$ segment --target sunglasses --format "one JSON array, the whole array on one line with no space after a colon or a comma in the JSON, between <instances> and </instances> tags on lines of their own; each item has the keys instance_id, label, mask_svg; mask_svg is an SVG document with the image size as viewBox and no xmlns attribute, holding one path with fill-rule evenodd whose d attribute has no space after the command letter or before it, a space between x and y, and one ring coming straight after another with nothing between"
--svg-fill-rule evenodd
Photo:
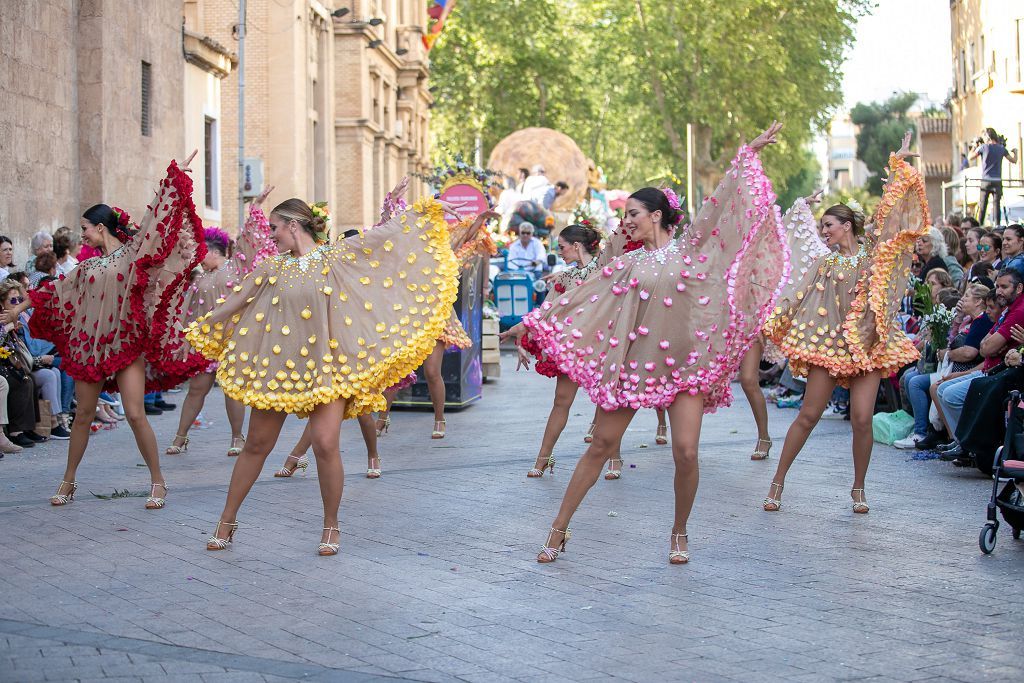
<instances>
[{"instance_id":1,"label":"sunglasses","mask_svg":"<svg viewBox=\"0 0 1024 683\"><path fill-rule=\"evenodd\" d=\"M22 297L13 297L9 300L12 304L17 305L23 303L25 299Z\"/></svg>"},{"instance_id":2,"label":"sunglasses","mask_svg":"<svg viewBox=\"0 0 1024 683\"><path fill-rule=\"evenodd\" d=\"M521 234L526 235L530 235L535 234L531 231L521 231Z\"/></svg>"},{"instance_id":3,"label":"sunglasses","mask_svg":"<svg viewBox=\"0 0 1024 683\"><path fill-rule=\"evenodd\" d=\"M987 252L992 250L992 246L990 245L983 245L979 244L977 247L977 251Z\"/></svg>"}]
</instances>

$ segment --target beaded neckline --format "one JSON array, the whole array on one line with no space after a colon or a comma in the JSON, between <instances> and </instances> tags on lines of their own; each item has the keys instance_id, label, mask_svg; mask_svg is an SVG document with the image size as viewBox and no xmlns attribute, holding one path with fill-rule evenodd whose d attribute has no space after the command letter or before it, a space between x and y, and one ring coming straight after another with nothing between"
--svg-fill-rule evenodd
<instances>
[{"instance_id":1,"label":"beaded neckline","mask_svg":"<svg viewBox=\"0 0 1024 683\"><path fill-rule=\"evenodd\" d=\"M852 269L858 267L863 259L867 258L867 250L865 245L861 244L857 252L849 257L836 252L831 253L826 259L826 263L831 266L835 266Z\"/></svg>"},{"instance_id":2,"label":"beaded neckline","mask_svg":"<svg viewBox=\"0 0 1024 683\"><path fill-rule=\"evenodd\" d=\"M642 247L635 250L630 251L625 255L641 263L648 260L653 260L661 264L665 263L668 255L674 253L679 253L678 243L673 240L664 246L654 250L648 250Z\"/></svg>"},{"instance_id":3,"label":"beaded neckline","mask_svg":"<svg viewBox=\"0 0 1024 683\"><path fill-rule=\"evenodd\" d=\"M318 261L324 258L323 254L324 250L330 246L328 243L320 245L301 256L294 256L290 251L283 254L282 255L290 265L295 263L301 272L306 272L309 266L311 261Z\"/></svg>"}]
</instances>

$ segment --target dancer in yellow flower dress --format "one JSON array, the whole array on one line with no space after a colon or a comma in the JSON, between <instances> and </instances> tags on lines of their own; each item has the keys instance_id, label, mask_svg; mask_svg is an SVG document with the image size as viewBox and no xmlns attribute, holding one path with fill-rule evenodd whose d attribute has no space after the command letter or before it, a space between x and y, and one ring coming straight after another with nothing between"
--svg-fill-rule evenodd
<instances>
[{"instance_id":1,"label":"dancer in yellow flower dress","mask_svg":"<svg viewBox=\"0 0 1024 683\"><path fill-rule=\"evenodd\" d=\"M915 240L929 228L928 211L923 179L904 159L911 156L909 131L900 150L890 156L890 179L869 230L865 231L864 216L842 203L828 208L822 218L822 234L830 249L777 306L765 327L765 335L788 358L793 376L807 376L807 384L800 412L788 431L778 466L763 506L766 511L779 511L785 476L821 416L837 383L849 387L853 441L854 479L851 493L854 513L868 513L864 485L872 448L872 415L880 380L919 358L917 350L902 331L895 315L906 291Z\"/></svg>"},{"instance_id":2,"label":"dancer in yellow flower dress","mask_svg":"<svg viewBox=\"0 0 1024 683\"><path fill-rule=\"evenodd\" d=\"M441 334L457 292L457 267L443 214L450 206L431 200L421 202L378 227L334 243L327 243L326 220L321 207L311 207L300 199L290 199L276 206L270 216L272 237L281 255L263 260L219 307L188 327L188 341L211 360L218 361L217 379L226 394L252 408L246 443L234 466L224 511L206 547L211 550L227 548L238 525L235 516L278 438L286 414L308 415L324 508L323 532L318 554L335 555L339 549L338 511L345 479L338 445L341 420L384 408L383 390L399 381L423 361Z\"/></svg>"}]
</instances>

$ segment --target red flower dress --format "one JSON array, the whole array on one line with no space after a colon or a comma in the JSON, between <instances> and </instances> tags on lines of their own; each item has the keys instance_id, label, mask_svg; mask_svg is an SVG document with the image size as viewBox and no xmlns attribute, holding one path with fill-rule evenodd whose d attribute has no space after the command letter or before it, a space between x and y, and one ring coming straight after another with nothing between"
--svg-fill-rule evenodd
<instances>
[{"instance_id":1,"label":"red flower dress","mask_svg":"<svg viewBox=\"0 0 1024 683\"><path fill-rule=\"evenodd\" d=\"M202 225L192 200L192 179L172 161L137 233L113 253L85 260L66 276L29 292L34 311L29 324L32 336L52 342L62 358L62 366L73 379L90 383L105 382L105 390L117 391L114 375L143 355L147 363L146 391L170 389L206 368L208 361L196 352L183 352L187 347L179 322L184 314L183 301L188 276L206 254Z\"/></svg>"},{"instance_id":2,"label":"red flower dress","mask_svg":"<svg viewBox=\"0 0 1024 683\"><path fill-rule=\"evenodd\" d=\"M743 356L772 309L781 283L788 277L789 255L775 196L757 155L744 145L718 187L680 237L657 250L637 249L611 259L590 279L525 316L523 322L541 350L563 372L587 392L593 402L605 410L669 407L679 392L703 396L706 413L731 402L730 382Z\"/></svg>"}]
</instances>

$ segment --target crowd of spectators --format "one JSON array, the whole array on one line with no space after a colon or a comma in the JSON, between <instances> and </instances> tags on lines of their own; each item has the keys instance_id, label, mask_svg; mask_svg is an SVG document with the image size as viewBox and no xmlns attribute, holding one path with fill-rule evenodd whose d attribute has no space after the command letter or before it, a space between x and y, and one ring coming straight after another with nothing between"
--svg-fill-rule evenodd
<instances>
[{"instance_id":1,"label":"crowd of spectators","mask_svg":"<svg viewBox=\"0 0 1024 683\"><path fill-rule=\"evenodd\" d=\"M50 439L69 440L75 405L74 380L62 369L62 359L52 343L33 338L29 329L29 320L32 314L30 309L16 321L0 327L0 455L16 453ZM18 268L13 240L0 234L0 309L8 310L23 302L29 291L72 272L80 261L96 255L96 251L82 246L79 231L63 226L52 234L44 231L37 232L30 240L30 255L22 268ZM104 393L90 432L113 428L124 419L117 396ZM148 397L147 412L154 414L162 409L174 409L174 405L162 401L162 397L154 394Z\"/></svg>"}]
</instances>

